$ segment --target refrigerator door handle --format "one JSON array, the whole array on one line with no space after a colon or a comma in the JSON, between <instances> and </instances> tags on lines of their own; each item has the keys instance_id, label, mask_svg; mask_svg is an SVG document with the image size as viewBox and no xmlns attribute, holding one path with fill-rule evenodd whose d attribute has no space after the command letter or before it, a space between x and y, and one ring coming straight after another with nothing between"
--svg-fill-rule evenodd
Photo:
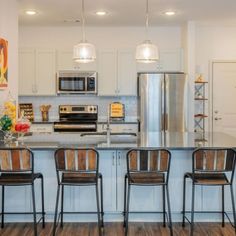
<instances>
[{"instance_id":1,"label":"refrigerator door handle","mask_svg":"<svg viewBox=\"0 0 236 236\"><path fill-rule=\"evenodd\" d=\"M161 131L165 131L165 82L163 78L161 86L161 114L162 112L161 117Z\"/></svg>"},{"instance_id":2,"label":"refrigerator door handle","mask_svg":"<svg viewBox=\"0 0 236 236\"><path fill-rule=\"evenodd\" d=\"M165 117L165 122L164 120L165 126L165 131L169 130L168 129L168 114L166 112Z\"/></svg>"}]
</instances>

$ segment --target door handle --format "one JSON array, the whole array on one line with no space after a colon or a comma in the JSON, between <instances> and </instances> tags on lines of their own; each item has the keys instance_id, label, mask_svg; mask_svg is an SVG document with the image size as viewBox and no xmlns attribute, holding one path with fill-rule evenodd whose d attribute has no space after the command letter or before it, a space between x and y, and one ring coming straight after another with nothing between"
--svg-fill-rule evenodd
<instances>
[{"instance_id":1,"label":"door handle","mask_svg":"<svg viewBox=\"0 0 236 236\"><path fill-rule=\"evenodd\" d=\"M118 152L118 163L119 167L121 163L121 154L122 153Z\"/></svg>"},{"instance_id":2,"label":"door handle","mask_svg":"<svg viewBox=\"0 0 236 236\"><path fill-rule=\"evenodd\" d=\"M215 117L214 119L217 121L218 120L222 120L222 118Z\"/></svg>"},{"instance_id":3,"label":"door handle","mask_svg":"<svg viewBox=\"0 0 236 236\"><path fill-rule=\"evenodd\" d=\"M112 158L112 164L114 167L115 163L115 155L113 151Z\"/></svg>"}]
</instances>

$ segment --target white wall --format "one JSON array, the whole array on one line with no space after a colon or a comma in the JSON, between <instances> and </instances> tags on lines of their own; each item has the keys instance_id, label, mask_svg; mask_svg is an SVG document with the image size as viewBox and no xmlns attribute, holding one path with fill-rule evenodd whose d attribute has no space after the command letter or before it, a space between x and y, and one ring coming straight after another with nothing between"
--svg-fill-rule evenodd
<instances>
[{"instance_id":1,"label":"white wall","mask_svg":"<svg viewBox=\"0 0 236 236\"><path fill-rule=\"evenodd\" d=\"M196 28L196 65L200 68L201 72L205 75L206 80L210 79L209 78L209 73L208 68L210 60L236 60L236 26L216 26L198 25Z\"/></svg>"},{"instance_id":2,"label":"white wall","mask_svg":"<svg viewBox=\"0 0 236 236\"><path fill-rule=\"evenodd\" d=\"M16 100L18 96L18 7L17 0L1 0L0 7L0 38L4 38L4 39L8 40L8 78L9 84L8 89L4 90L0 90L0 107L7 96L9 89L11 93Z\"/></svg>"},{"instance_id":3,"label":"white wall","mask_svg":"<svg viewBox=\"0 0 236 236\"><path fill-rule=\"evenodd\" d=\"M43 47L52 47L56 48L60 47L67 48L71 48L76 44L82 39L81 34L81 27L19 27L19 43L20 47L38 46ZM141 43L145 38L145 29L142 27L87 27L86 30L86 37L88 41L94 44L98 48L135 48L137 44ZM150 39L155 43L162 49L171 48L177 48L181 47L181 27L155 27L149 29L150 35Z\"/></svg>"}]
</instances>

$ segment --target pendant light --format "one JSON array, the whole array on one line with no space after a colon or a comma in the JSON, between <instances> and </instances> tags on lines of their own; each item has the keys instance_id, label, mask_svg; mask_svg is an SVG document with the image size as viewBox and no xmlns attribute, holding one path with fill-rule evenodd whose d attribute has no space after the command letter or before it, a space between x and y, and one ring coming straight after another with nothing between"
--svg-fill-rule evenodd
<instances>
[{"instance_id":1,"label":"pendant light","mask_svg":"<svg viewBox=\"0 0 236 236\"><path fill-rule=\"evenodd\" d=\"M158 61L159 57L158 49L157 46L152 43L148 38L148 34L149 18L149 11L148 13L149 8L148 4L148 0L146 0L146 40L142 43L136 47L136 61L142 63L153 63Z\"/></svg>"},{"instance_id":2,"label":"pendant light","mask_svg":"<svg viewBox=\"0 0 236 236\"><path fill-rule=\"evenodd\" d=\"M93 62L96 58L96 53L95 46L92 44L87 42L85 35L85 26L84 7L84 0L82 0L82 37L83 37L80 43L74 46L73 53L73 59L75 62L82 63L86 63Z\"/></svg>"}]
</instances>

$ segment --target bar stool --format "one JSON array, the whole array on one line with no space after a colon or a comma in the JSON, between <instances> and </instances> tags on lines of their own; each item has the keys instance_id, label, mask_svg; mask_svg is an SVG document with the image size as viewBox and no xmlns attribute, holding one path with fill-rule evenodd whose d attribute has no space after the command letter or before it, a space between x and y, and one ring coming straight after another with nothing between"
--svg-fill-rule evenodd
<instances>
[{"instance_id":1,"label":"bar stool","mask_svg":"<svg viewBox=\"0 0 236 236\"><path fill-rule=\"evenodd\" d=\"M142 213L140 212L129 212L130 196L131 186L162 186L163 210L162 212L151 212L154 213L159 213L163 214L163 226L166 227L166 209L165 202L167 198L170 235L173 235L171 215L171 211L168 186L169 174L171 158L171 154L168 150L164 149L130 149L127 154L127 173L125 176L124 202L124 219L125 235L129 234L128 233L128 223L129 213ZM128 188L128 194L127 191L127 186Z\"/></svg>"},{"instance_id":2,"label":"bar stool","mask_svg":"<svg viewBox=\"0 0 236 236\"><path fill-rule=\"evenodd\" d=\"M218 213L222 214L222 227L224 227L225 221L225 215L229 220L229 221L234 228L235 226L235 234L236 232L236 218L234 197L233 188L233 180L236 162L236 153L233 149L225 148L199 148L193 152L192 157L192 173L185 173L184 177L183 194L183 219L182 224L185 228L185 219L191 224L190 235L193 236L194 226L194 219L195 187L196 185L205 186L217 186L222 187L222 212L205 212L208 213ZM185 207L186 189L186 179L189 178L192 182L192 191L191 214L191 222L185 215L186 211ZM230 187L232 206L233 211L234 225L232 223L228 215L225 211L224 206L224 189L225 185ZM228 173L229 177L230 178L225 174Z\"/></svg>"},{"instance_id":3,"label":"bar stool","mask_svg":"<svg viewBox=\"0 0 236 236\"><path fill-rule=\"evenodd\" d=\"M64 186L95 186L96 194L97 212L86 212L89 213L96 213L98 218L99 235L102 236L102 227L104 226L103 219L104 214L103 207L103 187L102 174L98 173L99 167L99 154L96 150L89 148L60 148L55 151L55 159L57 178L58 184L56 202L54 222L53 232L53 236L57 235L56 234L57 222L60 188L62 188L61 195L61 211L58 216L61 216L61 222L60 226L63 227L63 215L73 213L71 212L64 212ZM99 204L99 192L98 188L99 182L100 178L100 188L101 200ZM75 213L82 213L80 212L72 212ZM101 212L100 209L100 203L101 205Z\"/></svg>"},{"instance_id":4,"label":"bar stool","mask_svg":"<svg viewBox=\"0 0 236 236\"><path fill-rule=\"evenodd\" d=\"M31 150L27 148L22 148L0 148L0 184L2 187L2 200L1 223L1 228L4 228L4 214L33 214L34 232L34 236L37 236L37 224L36 215L40 214L42 215L38 222L42 220L42 225L44 229L45 225L45 221L44 200L44 186L43 175L40 173L34 173L34 156ZM5 186L26 186L30 184L32 191L32 198L33 212L4 212L5 200ZM35 194L34 183L35 179L41 179L41 194L42 208L42 212L36 212Z\"/></svg>"}]
</instances>

